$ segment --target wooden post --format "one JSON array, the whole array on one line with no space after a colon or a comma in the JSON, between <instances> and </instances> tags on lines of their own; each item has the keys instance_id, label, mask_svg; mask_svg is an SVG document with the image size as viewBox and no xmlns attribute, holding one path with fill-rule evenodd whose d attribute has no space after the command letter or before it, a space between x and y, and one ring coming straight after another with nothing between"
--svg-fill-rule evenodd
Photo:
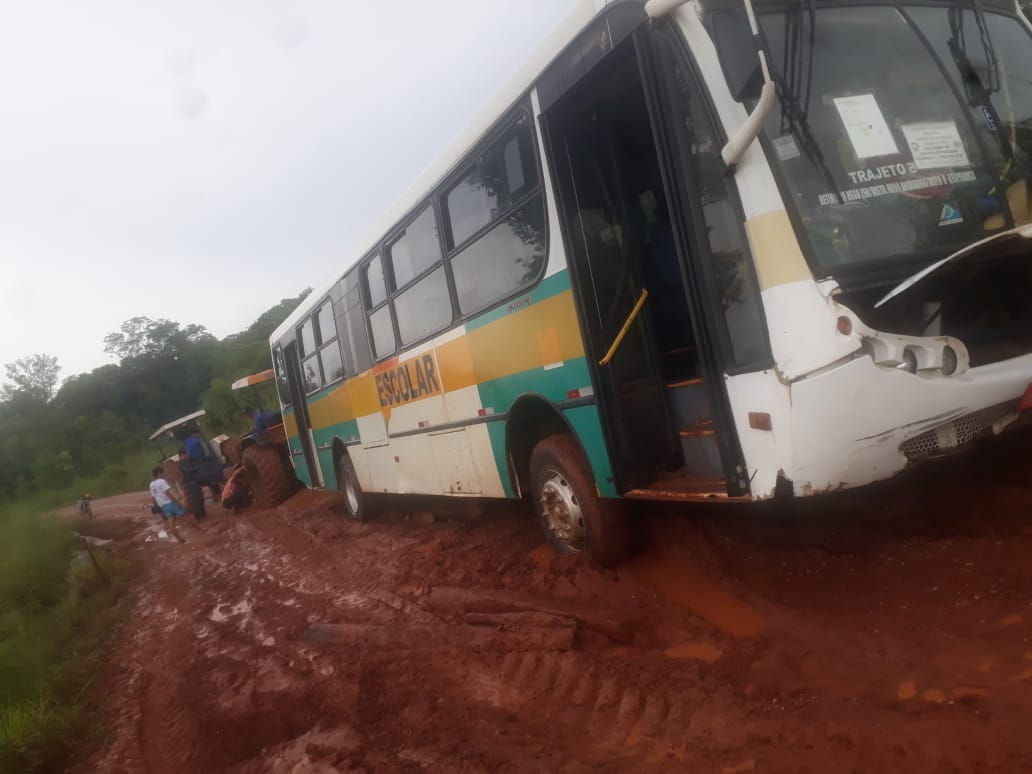
<instances>
[{"instance_id":1,"label":"wooden post","mask_svg":"<svg viewBox=\"0 0 1032 774\"><path fill-rule=\"evenodd\" d=\"M110 581L103 571L98 563L89 543L85 536L80 535L90 559L99 577L101 578L105 585L109 585Z\"/></svg>"}]
</instances>

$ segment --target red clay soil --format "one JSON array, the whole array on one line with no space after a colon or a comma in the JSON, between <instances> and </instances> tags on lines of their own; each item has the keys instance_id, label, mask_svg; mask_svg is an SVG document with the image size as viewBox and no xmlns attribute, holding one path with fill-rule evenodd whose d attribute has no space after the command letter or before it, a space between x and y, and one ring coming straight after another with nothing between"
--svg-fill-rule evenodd
<instances>
[{"instance_id":1,"label":"red clay soil","mask_svg":"<svg viewBox=\"0 0 1032 774\"><path fill-rule=\"evenodd\" d=\"M490 511L475 521L446 519L447 513L389 514L364 525L347 520L336 493L303 492L275 510L231 514L214 507L201 532L184 528L185 545L160 537L160 523L144 509L145 493L95 502L96 519L131 522L136 530L114 549L143 558L144 570L130 598L131 614L112 647L106 687L109 739L74 770L80 772L715 772L1028 772L1032 770L1032 482L1027 435L981 459L936 465L889 486L812 502L791 514L770 507L640 508L635 514L641 545L636 558L613 572L551 553L525 509Z\"/></svg>"}]
</instances>

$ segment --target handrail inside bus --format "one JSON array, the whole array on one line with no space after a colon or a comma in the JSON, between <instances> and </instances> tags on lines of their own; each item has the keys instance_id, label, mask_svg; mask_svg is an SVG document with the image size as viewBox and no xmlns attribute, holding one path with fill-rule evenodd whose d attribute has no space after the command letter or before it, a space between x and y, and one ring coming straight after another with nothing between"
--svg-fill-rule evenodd
<instances>
[{"instance_id":1,"label":"handrail inside bus","mask_svg":"<svg viewBox=\"0 0 1032 774\"><path fill-rule=\"evenodd\" d=\"M759 99L752 113L748 116L734 136L726 143L721 152L721 157L729 169L733 169L760 132L775 103L776 88L771 78L754 11L752 0L743 0L760 63L763 82ZM645 5L645 11L650 18L658 18L668 14L689 0L648 0Z\"/></svg>"},{"instance_id":2,"label":"handrail inside bus","mask_svg":"<svg viewBox=\"0 0 1032 774\"><path fill-rule=\"evenodd\" d=\"M624 339L632 324L640 312L649 294L647 289L643 288L638 299L625 322L621 328L608 351L598 364L603 367L610 362Z\"/></svg>"}]
</instances>

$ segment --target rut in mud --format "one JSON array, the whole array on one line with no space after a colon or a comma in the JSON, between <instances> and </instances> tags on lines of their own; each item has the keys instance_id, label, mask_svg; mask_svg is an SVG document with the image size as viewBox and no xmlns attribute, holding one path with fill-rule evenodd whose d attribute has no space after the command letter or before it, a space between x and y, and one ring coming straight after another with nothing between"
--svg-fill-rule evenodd
<instances>
[{"instance_id":1,"label":"rut in mud","mask_svg":"<svg viewBox=\"0 0 1032 774\"><path fill-rule=\"evenodd\" d=\"M201 533L184 528L185 546L160 538L159 525L141 507L146 495L127 495L96 503L97 518L134 521L137 531L118 547L145 561L128 622L116 640L106 678L111 739L78 766L81 772L484 771L950 771L1032 771L1032 563L1032 482L1026 436L1000 448L995 458L942 464L899 484L809 504L795 515L726 507L675 512L655 507L636 512L641 549L633 560L610 572L549 551L528 513L515 506L471 522L445 519L446 513L392 514L364 525L348 521L336 493L302 492L277 509L230 514L213 507Z\"/></svg>"}]
</instances>

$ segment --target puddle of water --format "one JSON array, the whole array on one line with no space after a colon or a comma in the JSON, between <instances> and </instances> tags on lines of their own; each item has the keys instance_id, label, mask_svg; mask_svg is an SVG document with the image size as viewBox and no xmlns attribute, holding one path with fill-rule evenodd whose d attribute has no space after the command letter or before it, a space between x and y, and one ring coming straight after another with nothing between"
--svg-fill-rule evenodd
<instances>
[{"instance_id":1,"label":"puddle of water","mask_svg":"<svg viewBox=\"0 0 1032 774\"><path fill-rule=\"evenodd\" d=\"M759 633L764 627L764 620L753 609L706 577L702 571L693 562L688 551L672 551L639 556L624 565L621 569L658 592L671 603L689 609L726 633L739 637L750 637Z\"/></svg>"},{"instance_id":2,"label":"puddle of water","mask_svg":"<svg viewBox=\"0 0 1032 774\"><path fill-rule=\"evenodd\" d=\"M715 662L722 656L723 652L712 644L707 642L692 642L668 647L663 653L666 658L675 659L692 659L701 660L711 664Z\"/></svg>"}]
</instances>

